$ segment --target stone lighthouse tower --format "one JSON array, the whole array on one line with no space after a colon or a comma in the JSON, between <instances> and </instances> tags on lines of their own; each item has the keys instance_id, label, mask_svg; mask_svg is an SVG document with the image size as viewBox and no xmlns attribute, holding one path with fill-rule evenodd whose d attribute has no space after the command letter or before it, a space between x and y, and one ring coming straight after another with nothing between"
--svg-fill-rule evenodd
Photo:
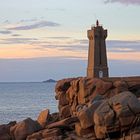
<instances>
[{"instance_id":1,"label":"stone lighthouse tower","mask_svg":"<svg viewBox=\"0 0 140 140\"><path fill-rule=\"evenodd\" d=\"M98 19L96 22L96 26L90 28L92 29L87 31L87 35L89 40L89 44L88 59L87 76L88 77L98 77L96 78L108 77L108 70L107 59L106 48L106 44L105 40L107 36L107 30L104 30L102 26L100 25L99 24Z\"/></svg>"}]
</instances>

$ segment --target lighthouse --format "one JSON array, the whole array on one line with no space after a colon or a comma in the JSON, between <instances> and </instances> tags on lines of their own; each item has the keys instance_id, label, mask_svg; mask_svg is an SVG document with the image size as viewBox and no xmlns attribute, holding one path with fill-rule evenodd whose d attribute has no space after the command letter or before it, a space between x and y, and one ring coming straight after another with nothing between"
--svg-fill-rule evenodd
<instances>
[{"instance_id":1,"label":"lighthouse","mask_svg":"<svg viewBox=\"0 0 140 140\"><path fill-rule=\"evenodd\" d=\"M107 77L109 76L108 71L107 57L106 50L106 42L107 34L107 30L105 29L100 25L98 19L96 22L96 25L91 27L91 29L87 31L87 35L89 40L89 44L88 57L87 76L87 77L91 77L100 78Z\"/></svg>"}]
</instances>

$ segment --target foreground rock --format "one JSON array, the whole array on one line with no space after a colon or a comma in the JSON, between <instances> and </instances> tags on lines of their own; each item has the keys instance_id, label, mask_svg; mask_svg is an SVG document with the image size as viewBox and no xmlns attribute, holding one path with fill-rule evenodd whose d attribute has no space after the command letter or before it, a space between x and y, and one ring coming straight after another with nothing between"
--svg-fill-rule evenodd
<instances>
[{"instance_id":1,"label":"foreground rock","mask_svg":"<svg viewBox=\"0 0 140 140\"><path fill-rule=\"evenodd\" d=\"M23 121L16 124L10 128L10 132L11 132L12 139L17 140L25 140L27 136L37 131L41 130L41 126L37 123L39 122L33 120L29 118L28 118L24 120Z\"/></svg>"},{"instance_id":2,"label":"foreground rock","mask_svg":"<svg viewBox=\"0 0 140 140\"><path fill-rule=\"evenodd\" d=\"M106 138L115 139L120 139L123 137L129 139L129 136L133 134L133 140L139 139L139 133L140 133L139 129L140 123L139 119L140 109L140 99L139 101L140 93L140 77L132 77L130 78L106 78L102 79L90 78L77 78L60 80L56 85L56 97L59 101L59 106L60 118L63 119L67 117L67 115L70 117L74 116L78 118L79 122L75 123L75 127L74 130L77 136L87 139L108 139ZM62 113L63 111L68 113Z\"/></svg>"},{"instance_id":3,"label":"foreground rock","mask_svg":"<svg viewBox=\"0 0 140 140\"><path fill-rule=\"evenodd\" d=\"M55 90L56 94L55 96L58 101L59 105L58 106L59 112L57 113L50 114L48 109L42 111L39 115L36 122L29 118L18 123L14 122L9 124L0 126L0 140L100 140L98 139L107 140L109 139L114 140L140 140L140 81L140 77L133 77L129 78L106 78L102 79L90 78L76 78L64 79L57 82Z\"/></svg>"},{"instance_id":4,"label":"foreground rock","mask_svg":"<svg viewBox=\"0 0 140 140\"><path fill-rule=\"evenodd\" d=\"M9 124L5 125L0 125L0 140L7 140L12 139L10 132L10 128L16 124L16 122L10 122Z\"/></svg>"},{"instance_id":5,"label":"foreground rock","mask_svg":"<svg viewBox=\"0 0 140 140\"><path fill-rule=\"evenodd\" d=\"M97 108L94 114L93 118L95 125L94 127L97 138L102 139L107 137L107 133L109 135L118 132L124 132L124 133L139 126L140 124L139 116L140 112L140 102L136 97L135 95L130 92L126 91L125 92L121 92L121 93L109 99L104 100L101 105Z\"/></svg>"},{"instance_id":6,"label":"foreground rock","mask_svg":"<svg viewBox=\"0 0 140 140\"><path fill-rule=\"evenodd\" d=\"M49 121L50 117L51 117L48 109L44 110L43 110L39 115L37 119L37 121L40 125L43 129L47 124L48 122L49 124Z\"/></svg>"}]
</instances>

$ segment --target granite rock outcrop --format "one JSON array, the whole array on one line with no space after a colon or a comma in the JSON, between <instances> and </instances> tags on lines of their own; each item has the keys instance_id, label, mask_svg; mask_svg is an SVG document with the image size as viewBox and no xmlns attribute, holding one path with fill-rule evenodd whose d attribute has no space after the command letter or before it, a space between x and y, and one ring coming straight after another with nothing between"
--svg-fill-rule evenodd
<instances>
[{"instance_id":1,"label":"granite rock outcrop","mask_svg":"<svg viewBox=\"0 0 140 140\"><path fill-rule=\"evenodd\" d=\"M57 82L55 89L56 94L55 97L58 102L58 108L59 112L50 114L49 110L47 109L41 112L38 117L36 121L29 118L18 123L13 123L5 125L0 125L0 138L4 138L1 140L100 140L98 139L107 140L109 139L114 140L140 140L140 77L111 78L106 78L100 79L92 78L80 77L78 78L74 78L64 79Z\"/></svg>"}]
</instances>

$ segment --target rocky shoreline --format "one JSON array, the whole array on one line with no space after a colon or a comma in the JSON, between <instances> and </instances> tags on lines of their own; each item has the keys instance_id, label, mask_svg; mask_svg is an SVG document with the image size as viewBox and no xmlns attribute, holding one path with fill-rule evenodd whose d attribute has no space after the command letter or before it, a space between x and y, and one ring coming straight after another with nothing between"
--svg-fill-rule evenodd
<instances>
[{"instance_id":1,"label":"rocky shoreline","mask_svg":"<svg viewBox=\"0 0 140 140\"><path fill-rule=\"evenodd\" d=\"M55 96L59 103L58 108L60 112L50 114L49 109L43 110L39 115L36 120L32 120L30 117L20 122L11 122L7 124L0 125L0 140L99 140L110 140L140 140L140 77L108 78L99 79L93 78L79 77L81 78L74 78L64 79L57 82L55 89L56 94Z\"/></svg>"}]
</instances>

